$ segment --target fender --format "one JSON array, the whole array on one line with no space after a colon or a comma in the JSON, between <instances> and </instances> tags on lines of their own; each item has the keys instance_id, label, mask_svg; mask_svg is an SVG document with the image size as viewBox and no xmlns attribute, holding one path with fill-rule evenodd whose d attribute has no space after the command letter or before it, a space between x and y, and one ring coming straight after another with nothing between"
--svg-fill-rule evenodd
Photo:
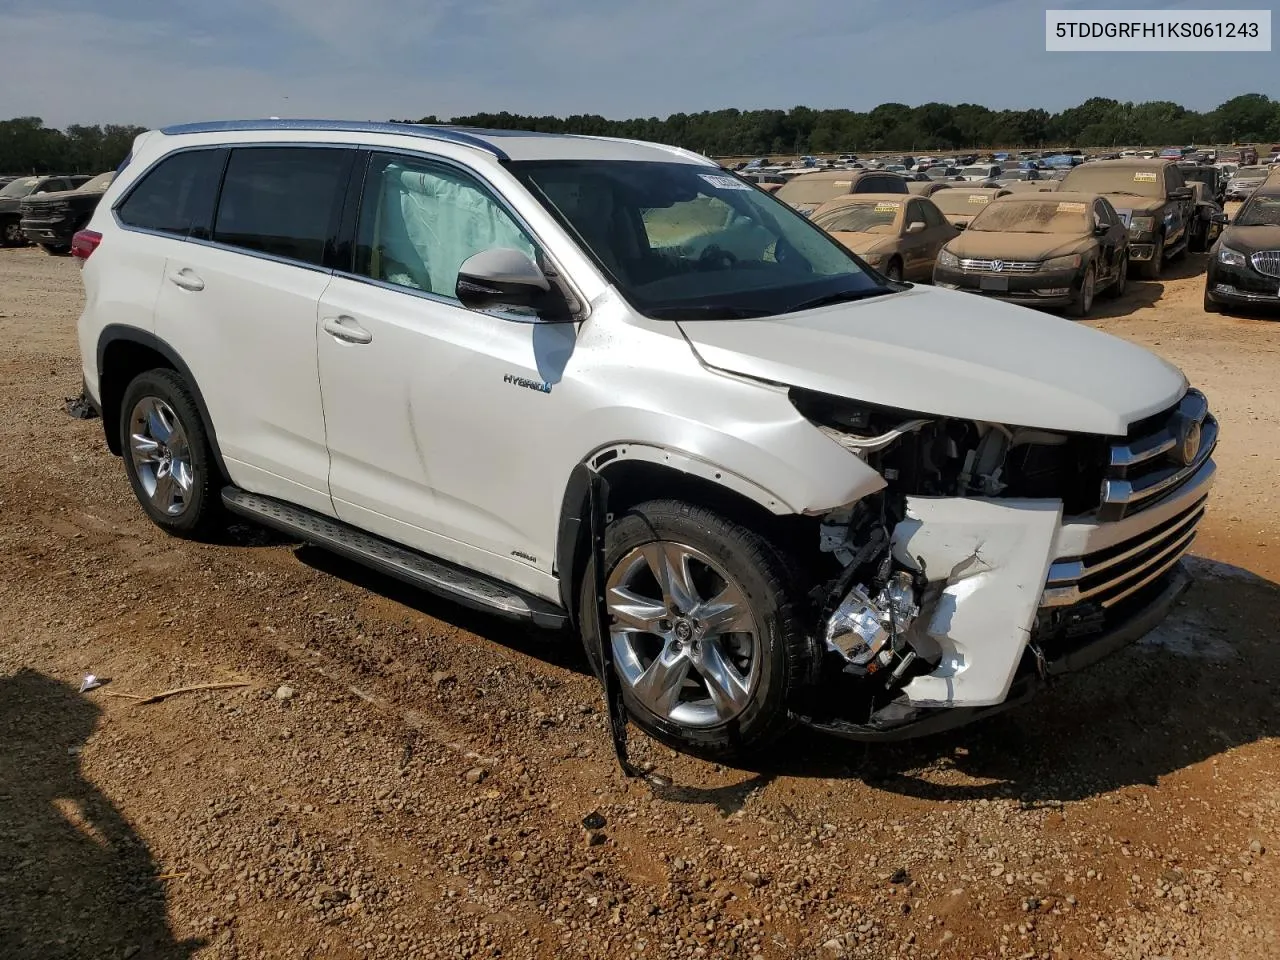
<instances>
[{"instance_id":1,"label":"fender","mask_svg":"<svg viewBox=\"0 0 1280 960\"><path fill-rule=\"evenodd\" d=\"M99 383L99 399L105 410L107 403L101 384L105 376L105 356L109 345L119 342L133 343L153 351L163 357L167 363L182 376L193 395L206 430L215 461L223 477L229 476L219 445L215 426L199 386L188 366L175 349L162 339L147 331L123 324L110 324L103 328L99 336L96 354L96 361ZM103 416L104 432L108 447L119 456L119 436L112 437L113 428L119 425L108 422L108 417ZM121 394L125 385L121 384L120 389Z\"/></svg>"}]
</instances>

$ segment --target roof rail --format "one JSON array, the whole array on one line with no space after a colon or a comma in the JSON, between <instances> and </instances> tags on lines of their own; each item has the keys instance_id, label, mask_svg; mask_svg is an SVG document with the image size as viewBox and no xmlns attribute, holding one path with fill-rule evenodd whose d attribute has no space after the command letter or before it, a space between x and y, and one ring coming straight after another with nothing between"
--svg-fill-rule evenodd
<instances>
[{"instance_id":1,"label":"roof rail","mask_svg":"<svg viewBox=\"0 0 1280 960\"><path fill-rule=\"evenodd\" d=\"M506 153L487 140L453 127L407 123L330 120L285 119L254 119L246 120L210 121L173 125L162 128L160 132L166 135L280 130L359 133L376 133L416 137L459 144L482 150L501 160L509 159Z\"/></svg>"}]
</instances>

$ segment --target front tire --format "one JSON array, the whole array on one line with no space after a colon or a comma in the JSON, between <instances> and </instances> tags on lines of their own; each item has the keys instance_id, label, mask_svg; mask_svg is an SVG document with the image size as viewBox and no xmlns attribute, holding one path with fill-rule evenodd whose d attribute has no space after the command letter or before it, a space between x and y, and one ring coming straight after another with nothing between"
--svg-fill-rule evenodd
<instances>
[{"instance_id":1,"label":"front tire","mask_svg":"<svg viewBox=\"0 0 1280 960\"><path fill-rule=\"evenodd\" d=\"M812 654L797 613L798 599L780 552L762 536L711 511L679 500L641 503L614 521L605 532L606 598L611 620L606 633L628 711L639 727L672 747L703 756L725 758L758 750L789 728L788 702L795 688L806 681ZM593 560L588 566L579 595L580 621L589 658L599 674Z\"/></svg>"},{"instance_id":2,"label":"front tire","mask_svg":"<svg viewBox=\"0 0 1280 960\"><path fill-rule=\"evenodd\" d=\"M1080 292L1075 300L1069 306L1067 311L1068 315L1074 318L1083 318L1088 316L1092 309L1096 288L1096 272L1092 264L1086 268L1081 284Z\"/></svg>"},{"instance_id":3,"label":"front tire","mask_svg":"<svg viewBox=\"0 0 1280 960\"><path fill-rule=\"evenodd\" d=\"M1151 259L1140 264L1140 276L1146 280L1156 280L1160 278L1163 267L1164 255L1164 236L1158 236L1154 244Z\"/></svg>"},{"instance_id":4,"label":"front tire","mask_svg":"<svg viewBox=\"0 0 1280 960\"><path fill-rule=\"evenodd\" d=\"M129 482L143 510L158 527L175 536L191 539L206 539L213 533L221 516L218 488L219 473L205 426L189 386L179 374L170 369L154 369L140 374L126 388L120 408L119 430L121 449Z\"/></svg>"},{"instance_id":5,"label":"front tire","mask_svg":"<svg viewBox=\"0 0 1280 960\"><path fill-rule=\"evenodd\" d=\"M5 219L0 225L0 245L7 247L14 247L26 245L26 239L20 227L20 221L16 219Z\"/></svg>"}]
</instances>

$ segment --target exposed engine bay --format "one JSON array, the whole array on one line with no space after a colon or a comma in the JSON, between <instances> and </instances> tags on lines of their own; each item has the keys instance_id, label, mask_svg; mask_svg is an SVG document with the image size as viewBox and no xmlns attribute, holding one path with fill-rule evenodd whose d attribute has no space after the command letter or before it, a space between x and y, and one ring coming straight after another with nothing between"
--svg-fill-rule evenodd
<instances>
[{"instance_id":1,"label":"exposed engine bay","mask_svg":"<svg viewBox=\"0 0 1280 960\"><path fill-rule=\"evenodd\" d=\"M1002 703L1025 657L1041 657L1030 636L1062 516L1085 514L1097 507L1107 447L1104 439L996 424L930 417L792 390L792 403L827 435L883 475L885 490L820 518L819 549L839 562L840 574L817 588L818 636L826 661L819 700L829 712L861 720L869 732L908 725L932 707L987 706ZM982 657L972 655L974 643L982 644Z\"/></svg>"}]
</instances>

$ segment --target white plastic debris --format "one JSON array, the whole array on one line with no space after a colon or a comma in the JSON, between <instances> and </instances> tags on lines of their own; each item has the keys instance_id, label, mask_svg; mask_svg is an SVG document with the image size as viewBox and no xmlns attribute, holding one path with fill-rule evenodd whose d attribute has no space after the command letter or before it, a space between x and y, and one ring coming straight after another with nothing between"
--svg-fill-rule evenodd
<instances>
[{"instance_id":1,"label":"white plastic debris","mask_svg":"<svg viewBox=\"0 0 1280 960\"><path fill-rule=\"evenodd\" d=\"M99 687L103 684L94 674L86 674L82 682L79 692L83 693Z\"/></svg>"}]
</instances>

